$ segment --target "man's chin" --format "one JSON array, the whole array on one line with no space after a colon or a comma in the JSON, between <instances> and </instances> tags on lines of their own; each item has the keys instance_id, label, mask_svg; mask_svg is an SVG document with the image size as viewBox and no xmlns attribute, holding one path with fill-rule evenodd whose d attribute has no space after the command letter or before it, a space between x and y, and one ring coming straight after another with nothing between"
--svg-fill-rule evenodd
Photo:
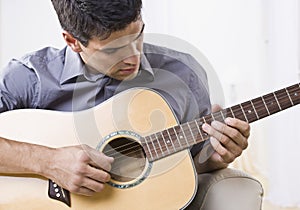
<instances>
[{"instance_id":1,"label":"man's chin","mask_svg":"<svg viewBox=\"0 0 300 210\"><path fill-rule=\"evenodd\" d=\"M138 72L138 70L134 70L136 71L133 71L129 74L120 74L114 77L115 79L124 81L128 81L133 79L137 76Z\"/></svg>"}]
</instances>

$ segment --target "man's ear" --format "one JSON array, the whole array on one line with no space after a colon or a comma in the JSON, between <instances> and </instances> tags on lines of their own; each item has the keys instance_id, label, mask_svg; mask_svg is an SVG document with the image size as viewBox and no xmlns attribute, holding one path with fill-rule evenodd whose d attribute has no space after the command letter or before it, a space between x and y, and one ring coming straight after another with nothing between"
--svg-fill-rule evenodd
<instances>
[{"instance_id":1,"label":"man's ear","mask_svg":"<svg viewBox=\"0 0 300 210\"><path fill-rule=\"evenodd\" d=\"M68 46L70 46L73 51L78 53L82 51L79 41L72 36L71 34L66 31L62 31L64 32L62 34L64 39Z\"/></svg>"}]
</instances>

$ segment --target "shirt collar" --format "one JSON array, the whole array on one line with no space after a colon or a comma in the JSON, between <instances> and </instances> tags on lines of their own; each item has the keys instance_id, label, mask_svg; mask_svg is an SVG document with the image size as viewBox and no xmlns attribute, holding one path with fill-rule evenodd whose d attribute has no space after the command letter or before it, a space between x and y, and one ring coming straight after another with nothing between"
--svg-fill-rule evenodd
<instances>
[{"instance_id":1,"label":"shirt collar","mask_svg":"<svg viewBox=\"0 0 300 210\"><path fill-rule=\"evenodd\" d=\"M65 61L63 71L60 80L60 84L62 84L73 78L80 76L84 76L88 81L95 82L100 79L104 77L105 75L101 73L97 74L93 74L87 71L85 65L82 60L79 54L73 51L70 47L66 47ZM147 58L144 53L141 56L140 72L144 71L148 72L149 78L147 79L153 80L154 78L154 73L152 68Z\"/></svg>"},{"instance_id":2,"label":"shirt collar","mask_svg":"<svg viewBox=\"0 0 300 210\"><path fill-rule=\"evenodd\" d=\"M142 72L146 72L148 73L145 79L148 79L152 81L154 80L154 73L152 68L149 62L149 61L144 53L141 56L140 72L140 73ZM145 77L145 75L142 76Z\"/></svg>"}]
</instances>

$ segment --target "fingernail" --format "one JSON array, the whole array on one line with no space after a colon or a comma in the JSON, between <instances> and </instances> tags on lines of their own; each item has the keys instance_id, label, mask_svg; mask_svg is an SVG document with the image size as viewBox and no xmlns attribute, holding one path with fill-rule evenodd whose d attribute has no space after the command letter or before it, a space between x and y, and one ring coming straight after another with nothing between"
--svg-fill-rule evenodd
<instances>
[{"instance_id":1,"label":"fingernail","mask_svg":"<svg viewBox=\"0 0 300 210\"><path fill-rule=\"evenodd\" d=\"M114 158L112 157L108 157L108 160L111 164L114 160Z\"/></svg>"},{"instance_id":2,"label":"fingernail","mask_svg":"<svg viewBox=\"0 0 300 210\"><path fill-rule=\"evenodd\" d=\"M207 123L206 123L202 125L202 129L204 130L208 130L209 127Z\"/></svg>"},{"instance_id":3,"label":"fingernail","mask_svg":"<svg viewBox=\"0 0 300 210\"><path fill-rule=\"evenodd\" d=\"M230 124L232 122L232 118L229 117L224 120L224 121L226 124Z\"/></svg>"},{"instance_id":4,"label":"fingernail","mask_svg":"<svg viewBox=\"0 0 300 210\"><path fill-rule=\"evenodd\" d=\"M216 126L219 124L215 121L212 121L211 126L215 127Z\"/></svg>"}]
</instances>

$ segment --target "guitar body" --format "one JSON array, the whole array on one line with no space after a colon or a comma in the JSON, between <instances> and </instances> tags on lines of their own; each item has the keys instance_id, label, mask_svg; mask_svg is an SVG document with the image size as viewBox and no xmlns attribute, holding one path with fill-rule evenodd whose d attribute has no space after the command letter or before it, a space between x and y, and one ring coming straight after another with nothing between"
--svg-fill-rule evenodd
<instances>
[{"instance_id":1,"label":"guitar body","mask_svg":"<svg viewBox=\"0 0 300 210\"><path fill-rule=\"evenodd\" d=\"M58 147L82 144L86 144L101 151L105 150L109 142L120 141L128 139L135 144L139 144L140 138L178 124L170 107L161 96L151 90L139 89L132 89L121 93L94 108L74 113L44 110L37 110L27 109L10 111L0 114L0 136L9 139L53 147ZM184 150L153 162L148 161L146 156L136 159L143 162L140 171L136 174L130 174L131 169L125 168L127 178L114 180L106 185L104 191L91 197L82 196L71 194L71 207L57 200L48 197L48 180L34 175L20 175L0 174L0 184L1 188L0 199L0 210L41 209L70 210L97 210L101 209L106 210L163 209L177 209L184 208L193 199L197 186L197 178L192 160L188 150ZM121 178L124 172L118 172Z\"/></svg>"}]
</instances>

